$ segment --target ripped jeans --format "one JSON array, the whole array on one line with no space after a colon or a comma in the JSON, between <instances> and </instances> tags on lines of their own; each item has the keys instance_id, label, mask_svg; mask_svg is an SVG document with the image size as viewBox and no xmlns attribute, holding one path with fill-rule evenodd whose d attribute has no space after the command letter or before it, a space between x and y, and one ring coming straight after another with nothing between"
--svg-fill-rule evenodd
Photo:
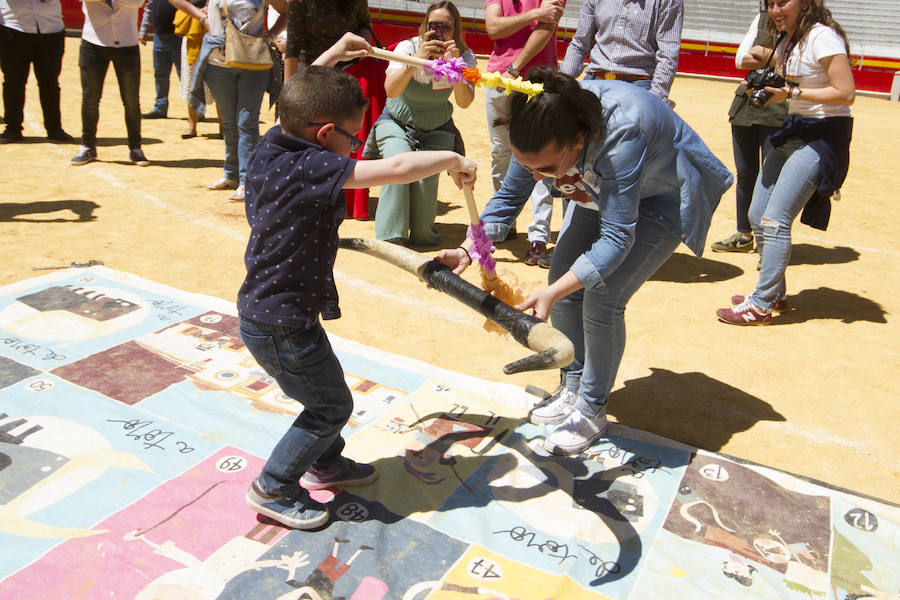
<instances>
[{"instance_id":1,"label":"ripped jeans","mask_svg":"<svg viewBox=\"0 0 900 600\"><path fill-rule=\"evenodd\" d=\"M786 294L785 272L791 255L791 226L817 188L820 179L819 156L811 147L789 142L784 145L773 149L768 153L754 188L752 202L748 214L761 258L760 276L757 285L750 298L753 304L766 309L771 309L773 302Z\"/></svg>"}]
</instances>

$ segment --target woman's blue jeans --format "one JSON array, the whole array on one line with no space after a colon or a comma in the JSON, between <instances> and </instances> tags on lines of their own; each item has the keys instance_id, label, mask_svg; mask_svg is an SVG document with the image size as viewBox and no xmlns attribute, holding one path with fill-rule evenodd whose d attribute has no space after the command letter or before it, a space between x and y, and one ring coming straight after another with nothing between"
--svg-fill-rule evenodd
<instances>
[{"instance_id":1,"label":"woman's blue jeans","mask_svg":"<svg viewBox=\"0 0 900 600\"><path fill-rule=\"evenodd\" d=\"M819 168L819 155L809 146L804 145L794 150L798 146L788 143L769 152L755 186L749 216L761 258L760 276L756 288L750 297L751 303L769 310L775 301L786 294L785 272L791 255L791 230L792 224L816 189L820 179Z\"/></svg>"},{"instance_id":2,"label":"woman's blue jeans","mask_svg":"<svg viewBox=\"0 0 900 600\"><path fill-rule=\"evenodd\" d=\"M352 395L345 381L343 370L319 321L309 328L285 327L260 323L240 316L240 334L247 348L261 366L278 384L285 394L303 405L303 409L292 425L276 445L257 480L259 486L266 493L292 498L304 495L298 479L313 465L326 466L333 463L340 455L345 445L340 433L352 414L353 406Z\"/></svg>"},{"instance_id":3,"label":"woman's blue jeans","mask_svg":"<svg viewBox=\"0 0 900 600\"><path fill-rule=\"evenodd\" d=\"M562 369L564 387L579 393L575 408L590 417L605 415L608 396L615 382L616 375L624 352L626 332L624 314L627 303L634 294L672 254L679 244L679 240L656 222L642 215L638 219L634 244L623 262L605 280L605 289L579 290L557 301L551 311L551 323L574 343L575 353L573 362ZM549 281L554 282L567 272L572 263L600 237L600 220L598 212L570 202L552 258Z\"/></svg>"},{"instance_id":4,"label":"woman's blue jeans","mask_svg":"<svg viewBox=\"0 0 900 600\"><path fill-rule=\"evenodd\" d=\"M205 79L218 107L218 112L222 122L222 131L225 144L224 174L228 179L237 180L243 185L250 156L259 138L259 115L263 97L271 78L271 70L251 70L219 67L211 64L205 70Z\"/></svg>"},{"instance_id":5,"label":"woman's blue jeans","mask_svg":"<svg viewBox=\"0 0 900 600\"><path fill-rule=\"evenodd\" d=\"M762 164L772 147L768 139L779 127L755 124L746 126L740 125L732 125L732 142L736 173L736 219L738 232L750 234L751 230L748 214L753 195L754 186Z\"/></svg>"}]
</instances>

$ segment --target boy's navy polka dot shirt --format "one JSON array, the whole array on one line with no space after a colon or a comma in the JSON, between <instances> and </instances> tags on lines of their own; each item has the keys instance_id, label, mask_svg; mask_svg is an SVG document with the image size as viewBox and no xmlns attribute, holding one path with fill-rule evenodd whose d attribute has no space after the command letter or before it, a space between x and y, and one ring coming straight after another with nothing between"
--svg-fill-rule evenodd
<instances>
[{"instance_id":1,"label":"boy's navy polka dot shirt","mask_svg":"<svg viewBox=\"0 0 900 600\"><path fill-rule=\"evenodd\" d=\"M317 321L319 314L324 319L340 318L337 290L332 276L338 245L338 228L345 215L345 202L342 187L355 166L355 159L332 153L317 145L283 133L277 125L261 139L249 162L246 179L246 212L251 231L245 255L247 275L238 295L237 306L241 314L257 322L296 327L308 327Z\"/></svg>"}]
</instances>

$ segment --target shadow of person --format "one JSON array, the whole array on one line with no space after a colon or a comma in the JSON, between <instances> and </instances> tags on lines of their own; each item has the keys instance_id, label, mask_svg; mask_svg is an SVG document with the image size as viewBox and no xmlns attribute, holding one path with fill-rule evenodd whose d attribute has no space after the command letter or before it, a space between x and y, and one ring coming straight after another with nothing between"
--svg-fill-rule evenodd
<instances>
[{"instance_id":1,"label":"shadow of person","mask_svg":"<svg viewBox=\"0 0 900 600\"><path fill-rule=\"evenodd\" d=\"M162 160L150 159L151 165L172 168L188 168L192 169L210 167L222 167L223 160L196 158L193 159L173 160ZM110 161L118 164L130 164L130 161L122 160Z\"/></svg>"},{"instance_id":2,"label":"shadow of person","mask_svg":"<svg viewBox=\"0 0 900 600\"><path fill-rule=\"evenodd\" d=\"M838 319L845 323L852 323L858 321L866 321L876 323L886 323L886 311L876 302L853 293L824 287L814 289L808 289L787 297L788 309L772 319L772 325L784 325L800 323L815 319Z\"/></svg>"},{"instance_id":3,"label":"shadow of person","mask_svg":"<svg viewBox=\"0 0 900 600\"><path fill-rule=\"evenodd\" d=\"M800 265L807 264L811 265L832 264L842 264L859 260L860 253L854 249L849 247L841 246L829 248L808 244L792 244L789 265Z\"/></svg>"},{"instance_id":4,"label":"shadow of person","mask_svg":"<svg viewBox=\"0 0 900 600\"><path fill-rule=\"evenodd\" d=\"M747 430L760 421L785 421L785 417L766 402L743 391L698 372L678 373L664 369L651 368L652 374L646 377L626 381L623 387L610 394L609 411L622 424L711 451L717 451L724 447L734 434Z\"/></svg>"},{"instance_id":5,"label":"shadow of person","mask_svg":"<svg viewBox=\"0 0 900 600\"><path fill-rule=\"evenodd\" d=\"M100 147L115 146L128 146L128 137L98 137L96 141L96 146ZM154 145L163 143L162 139L145 136L141 138L141 146Z\"/></svg>"},{"instance_id":6,"label":"shadow of person","mask_svg":"<svg viewBox=\"0 0 900 600\"><path fill-rule=\"evenodd\" d=\"M632 459L623 464L620 450L614 443L615 455L606 443L573 457L547 455L533 426L517 421L506 421L504 426L498 426L497 416L466 413L459 415L435 412L420 417L395 433L412 435L401 453L375 459L370 463L392 483L378 484L357 496L366 507L365 511L350 511L362 515L356 521L377 521L388 525L418 513L454 511L465 508L483 508L495 502L520 504L561 491L569 496L568 515L576 519L578 510L590 511L607 531L610 539L618 547L615 558L609 555L602 559L584 546L579 546L586 555L558 536L558 531L540 527L544 519L537 514L534 523L520 513L521 524L510 526L509 521L489 532L511 542L538 546L554 560L580 557L588 561L593 570L592 586L618 580L634 572L643 556L643 543L628 510L644 502L632 484L617 484L619 478L627 476L642 477L648 472L675 470L686 465L690 459L690 452L659 452L659 456L645 457L634 454ZM399 474L410 483L410 491L399 498L392 492ZM450 494L435 487L455 480L458 484ZM392 497L390 510L384 503L382 491ZM631 502L622 501L623 490L630 490ZM444 427L428 427L437 420L444 420ZM613 467L602 456L616 456ZM346 501L337 501L334 506L346 505ZM533 505L532 510L543 510L539 505Z\"/></svg>"},{"instance_id":7,"label":"shadow of person","mask_svg":"<svg viewBox=\"0 0 900 600\"><path fill-rule=\"evenodd\" d=\"M438 199L437 204L436 215L441 216L460 210L461 208L460 206L439 200ZM464 215L463 219L468 223L468 217Z\"/></svg>"},{"instance_id":8,"label":"shadow of person","mask_svg":"<svg viewBox=\"0 0 900 600\"><path fill-rule=\"evenodd\" d=\"M739 267L726 263L703 258L698 258L692 255L676 252L649 278L655 281L665 281L679 283L709 283L729 280L739 276L744 272Z\"/></svg>"},{"instance_id":9,"label":"shadow of person","mask_svg":"<svg viewBox=\"0 0 900 600\"><path fill-rule=\"evenodd\" d=\"M97 217L92 212L101 206L92 201L82 200L55 200L53 201L40 201L20 203L0 203L0 221L17 222L44 223L77 222L95 221ZM24 215L50 214L66 210L72 211L78 219L58 217L45 219L33 218L19 218Z\"/></svg>"}]
</instances>

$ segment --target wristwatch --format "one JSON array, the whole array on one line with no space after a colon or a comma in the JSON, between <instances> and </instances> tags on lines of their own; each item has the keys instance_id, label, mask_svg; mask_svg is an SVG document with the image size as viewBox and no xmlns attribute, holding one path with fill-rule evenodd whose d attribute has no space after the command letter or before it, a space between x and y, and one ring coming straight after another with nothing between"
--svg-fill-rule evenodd
<instances>
[{"instance_id":1,"label":"wristwatch","mask_svg":"<svg viewBox=\"0 0 900 600\"><path fill-rule=\"evenodd\" d=\"M515 64L510 64L507 68L506 70L511 76L516 77L520 76L520 71L513 65Z\"/></svg>"},{"instance_id":2,"label":"wristwatch","mask_svg":"<svg viewBox=\"0 0 900 600\"><path fill-rule=\"evenodd\" d=\"M794 99L799 98L802 92L799 86L800 85L796 85L791 88L790 95L790 99Z\"/></svg>"}]
</instances>

